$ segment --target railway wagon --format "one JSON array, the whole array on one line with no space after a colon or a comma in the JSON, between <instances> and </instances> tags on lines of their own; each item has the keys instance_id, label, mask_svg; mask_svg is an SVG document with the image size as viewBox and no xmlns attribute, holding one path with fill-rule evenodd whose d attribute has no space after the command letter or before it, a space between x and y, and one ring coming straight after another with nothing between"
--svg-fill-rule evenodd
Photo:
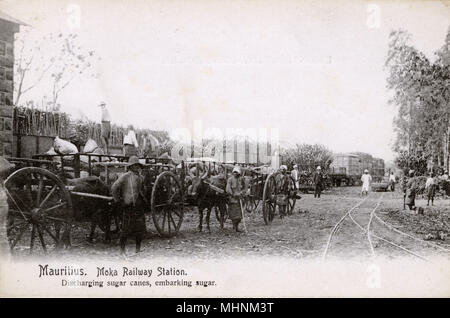
<instances>
[{"instance_id":1,"label":"railway wagon","mask_svg":"<svg viewBox=\"0 0 450 318\"><path fill-rule=\"evenodd\" d=\"M340 153L334 155L333 161L330 165L330 170L329 175L332 181L332 185L339 186L344 183L347 185L352 185L359 184L362 172L362 165L361 160L359 156L355 154L344 154Z\"/></svg>"},{"instance_id":2,"label":"railway wagon","mask_svg":"<svg viewBox=\"0 0 450 318\"><path fill-rule=\"evenodd\" d=\"M339 186L343 184L348 185L359 185L361 176L366 168L376 182L380 180L384 177L385 169L384 160L380 158L374 158L371 154L356 152L358 153L339 153L334 155L333 161L330 166L330 171L329 175L332 180L332 182L335 186Z\"/></svg>"}]
</instances>

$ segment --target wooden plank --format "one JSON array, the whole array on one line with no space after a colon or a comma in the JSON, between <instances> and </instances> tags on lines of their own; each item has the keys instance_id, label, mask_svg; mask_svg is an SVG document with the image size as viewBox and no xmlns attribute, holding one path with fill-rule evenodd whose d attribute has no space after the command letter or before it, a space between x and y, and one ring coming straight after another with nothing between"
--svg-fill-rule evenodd
<instances>
[{"instance_id":1,"label":"wooden plank","mask_svg":"<svg viewBox=\"0 0 450 318\"><path fill-rule=\"evenodd\" d=\"M76 195L77 196L93 198L105 200L110 201L114 200L113 199L113 197L100 195L88 193L84 193L80 192L72 191L69 190L72 195ZM71 187L65 187L69 189Z\"/></svg>"}]
</instances>

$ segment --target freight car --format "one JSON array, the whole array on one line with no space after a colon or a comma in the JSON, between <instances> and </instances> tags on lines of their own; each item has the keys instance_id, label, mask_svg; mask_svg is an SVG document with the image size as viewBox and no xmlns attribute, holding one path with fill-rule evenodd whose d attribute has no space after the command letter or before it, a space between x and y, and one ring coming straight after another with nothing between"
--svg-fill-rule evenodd
<instances>
[{"instance_id":1,"label":"freight car","mask_svg":"<svg viewBox=\"0 0 450 318\"><path fill-rule=\"evenodd\" d=\"M346 185L359 185L361 176L365 169L369 170L370 175L371 174L374 181L380 181L383 177L385 173L384 159L376 158L366 153L356 152L354 153L339 153L334 155L333 161L330 166L329 176L333 185L335 186Z\"/></svg>"}]
</instances>

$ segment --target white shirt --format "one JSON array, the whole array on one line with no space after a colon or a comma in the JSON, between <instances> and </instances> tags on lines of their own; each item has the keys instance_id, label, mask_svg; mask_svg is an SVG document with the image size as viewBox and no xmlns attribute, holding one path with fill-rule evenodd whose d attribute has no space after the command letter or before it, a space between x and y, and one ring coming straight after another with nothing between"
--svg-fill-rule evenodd
<instances>
[{"instance_id":1,"label":"white shirt","mask_svg":"<svg viewBox=\"0 0 450 318\"><path fill-rule=\"evenodd\" d=\"M363 181L363 186L369 186L369 185L372 180L372 178L370 174L363 174L361 178L362 183Z\"/></svg>"},{"instance_id":2,"label":"white shirt","mask_svg":"<svg viewBox=\"0 0 450 318\"><path fill-rule=\"evenodd\" d=\"M425 187L428 188L432 185L434 184L434 178L430 177L429 177L426 182L426 183Z\"/></svg>"},{"instance_id":3,"label":"white shirt","mask_svg":"<svg viewBox=\"0 0 450 318\"><path fill-rule=\"evenodd\" d=\"M296 181L298 180L298 170L295 169L291 171L291 174L295 182Z\"/></svg>"},{"instance_id":4,"label":"white shirt","mask_svg":"<svg viewBox=\"0 0 450 318\"><path fill-rule=\"evenodd\" d=\"M391 181L395 182L396 180L394 175L392 173L389 177L389 181Z\"/></svg>"},{"instance_id":5,"label":"white shirt","mask_svg":"<svg viewBox=\"0 0 450 318\"><path fill-rule=\"evenodd\" d=\"M124 136L123 142L124 146L126 144L132 144L136 147L138 147L138 144L135 133L133 130L130 130L126 136Z\"/></svg>"},{"instance_id":6,"label":"white shirt","mask_svg":"<svg viewBox=\"0 0 450 318\"><path fill-rule=\"evenodd\" d=\"M111 119L110 115L108 111L105 106L105 108L102 108L102 112L101 121L104 122L110 122L111 120Z\"/></svg>"}]
</instances>

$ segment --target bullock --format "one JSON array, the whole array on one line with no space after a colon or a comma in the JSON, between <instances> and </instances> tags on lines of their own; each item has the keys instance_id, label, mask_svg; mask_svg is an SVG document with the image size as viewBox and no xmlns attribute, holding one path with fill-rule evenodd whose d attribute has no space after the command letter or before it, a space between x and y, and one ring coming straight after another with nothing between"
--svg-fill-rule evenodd
<instances>
[{"instance_id":1,"label":"bullock","mask_svg":"<svg viewBox=\"0 0 450 318\"><path fill-rule=\"evenodd\" d=\"M91 224L88 239L91 243L94 239L95 231L98 226L101 230L105 232L105 240L110 243L111 239L111 232L110 227L112 219L114 219L117 232L119 225L119 219L118 221L119 212L117 208L112 202L101 199L72 195L72 200L75 211L75 219L80 220L90 219ZM71 187L71 191L76 192L108 196L109 188L100 178L93 176L92 177L73 179L67 179L67 184Z\"/></svg>"},{"instance_id":2,"label":"bullock","mask_svg":"<svg viewBox=\"0 0 450 318\"><path fill-rule=\"evenodd\" d=\"M191 186L188 194L194 199L194 204L197 206L199 214L199 220L198 231L201 232L203 223L203 211L207 209L206 218L207 231L210 233L210 218L211 210L214 206L220 211L220 226L223 230L226 211L227 198L225 191L227 180L223 175L210 176L208 170L201 176L191 176Z\"/></svg>"}]
</instances>

